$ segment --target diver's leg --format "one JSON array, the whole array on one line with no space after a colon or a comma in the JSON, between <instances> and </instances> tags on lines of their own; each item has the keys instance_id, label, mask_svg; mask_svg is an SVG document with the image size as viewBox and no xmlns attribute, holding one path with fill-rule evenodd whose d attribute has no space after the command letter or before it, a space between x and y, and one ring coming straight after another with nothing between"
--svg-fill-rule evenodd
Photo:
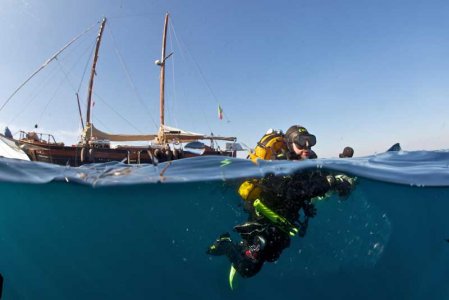
<instances>
[{"instance_id":1,"label":"diver's leg","mask_svg":"<svg viewBox=\"0 0 449 300\"><path fill-rule=\"evenodd\" d=\"M216 256L226 255L239 274L243 277L249 277L253 276L259 272L264 262L262 252L261 254L262 249L259 238L255 239L255 243L249 244L245 241L243 241L238 244L233 243L228 233L226 233L221 235L207 251L208 254Z\"/></svg>"}]
</instances>

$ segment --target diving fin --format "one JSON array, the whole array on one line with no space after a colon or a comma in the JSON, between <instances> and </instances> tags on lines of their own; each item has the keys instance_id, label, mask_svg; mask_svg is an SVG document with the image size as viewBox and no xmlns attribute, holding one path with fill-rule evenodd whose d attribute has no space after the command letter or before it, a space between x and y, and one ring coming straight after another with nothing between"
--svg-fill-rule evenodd
<instances>
[{"instance_id":1,"label":"diving fin","mask_svg":"<svg viewBox=\"0 0 449 300\"><path fill-rule=\"evenodd\" d=\"M233 283L236 272L237 271L231 263L231 266L229 274L229 284L232 291L233 289Z\"/></svg>"}]
</instances>

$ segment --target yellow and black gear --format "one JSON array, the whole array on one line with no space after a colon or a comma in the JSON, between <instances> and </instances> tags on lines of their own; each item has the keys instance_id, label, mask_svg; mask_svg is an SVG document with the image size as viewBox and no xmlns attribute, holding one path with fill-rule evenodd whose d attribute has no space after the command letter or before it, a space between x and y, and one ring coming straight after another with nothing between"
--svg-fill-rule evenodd
<instances>
[{"instance_id":1,"label":"yellow and black gear","mask_svg":"<svg viewBox=\"0 0 449 300\"><path fill-rule=\"evenodd\" d=\"M267 160L272 160L281 159L285 157L288 150L284 135L278 132L272 132L264 135L257 144L254 150L248 157L254 162L258 159ZM259 180L254 179L245 181L240 185L238 192L241 197L246 201L253 201L261 197L262 190L259 184Z\"/></svg>"},{"instance_id":2,"label":"yellow and black gear","mask_svg":"<svg viewBox=\"0 0 449 300\"><path fill-rule=\"evenodd\" d=\"M275 132L271 133L265 134L257 144L254 150L249 156L250 159L255 162L258 159L269 160L282 159L283 155L284 157L288 151L287 144L283 135Z\"/></svg>"}]
</instances>

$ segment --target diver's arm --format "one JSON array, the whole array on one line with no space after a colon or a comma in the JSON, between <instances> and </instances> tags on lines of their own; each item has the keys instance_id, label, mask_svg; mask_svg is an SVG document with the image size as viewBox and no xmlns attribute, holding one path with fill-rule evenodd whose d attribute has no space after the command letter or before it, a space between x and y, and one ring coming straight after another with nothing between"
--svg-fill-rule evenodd
<instances>
[{"instance_id":1,"label":"diver's arm","mask_svg":"<svg viewBox=\"0 0 449 300\"><path fill-rule=\"evenodd\" d=\"M330 189L336 192L337 192L340 197L344 197L348 196L355 186L356 181L356 177L350 177L346 175L342 174L337 174L339 175L327 175L326 178L330 187Z\"/></svg>"}]
</instances>

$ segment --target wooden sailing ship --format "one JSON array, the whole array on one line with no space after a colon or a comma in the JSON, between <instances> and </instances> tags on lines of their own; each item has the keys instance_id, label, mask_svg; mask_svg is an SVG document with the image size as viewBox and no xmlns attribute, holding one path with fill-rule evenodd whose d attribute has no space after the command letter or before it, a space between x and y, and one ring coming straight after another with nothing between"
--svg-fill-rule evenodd
<instances>
[{"instance_id":1,"label":"wooden sailing ship","mask_svg":"<svg viewBox=\"0 0 449 300\"><path fill-rule=\"evenodd\" d=\"M86 119L84 124L78 98L78 104L83 131L79 143L68 147L62 143L57 143L52 134L20 131L20 136L15 142L21 147L31 160L63 165L78 166L89 163L100 163L114 161L120 161L131 164L138 163L151 163L203 155L218 155L235 157L236 153L231 146L226 150L216 149L199 141L211 140L211 145L215 140L227 141L234 145L236 137L228 137L198 134L174 128L166 125L164 118L164 103L165 69L166 61L171 55L166 56L166 40L169 15L166 13L163 32L161 59L155 62L160 68L160 125L158 133L143 135L111 134L99 130L94 126L91 115L92 97L97 60L103 33L107 18L102 19L96 42L88 89ZM137 141L149 141L149 146L121 146L111 147L111 142L134 142ZM189 151L189 145L196 145L195 150Z\"/></svg>"}]
</instances>

